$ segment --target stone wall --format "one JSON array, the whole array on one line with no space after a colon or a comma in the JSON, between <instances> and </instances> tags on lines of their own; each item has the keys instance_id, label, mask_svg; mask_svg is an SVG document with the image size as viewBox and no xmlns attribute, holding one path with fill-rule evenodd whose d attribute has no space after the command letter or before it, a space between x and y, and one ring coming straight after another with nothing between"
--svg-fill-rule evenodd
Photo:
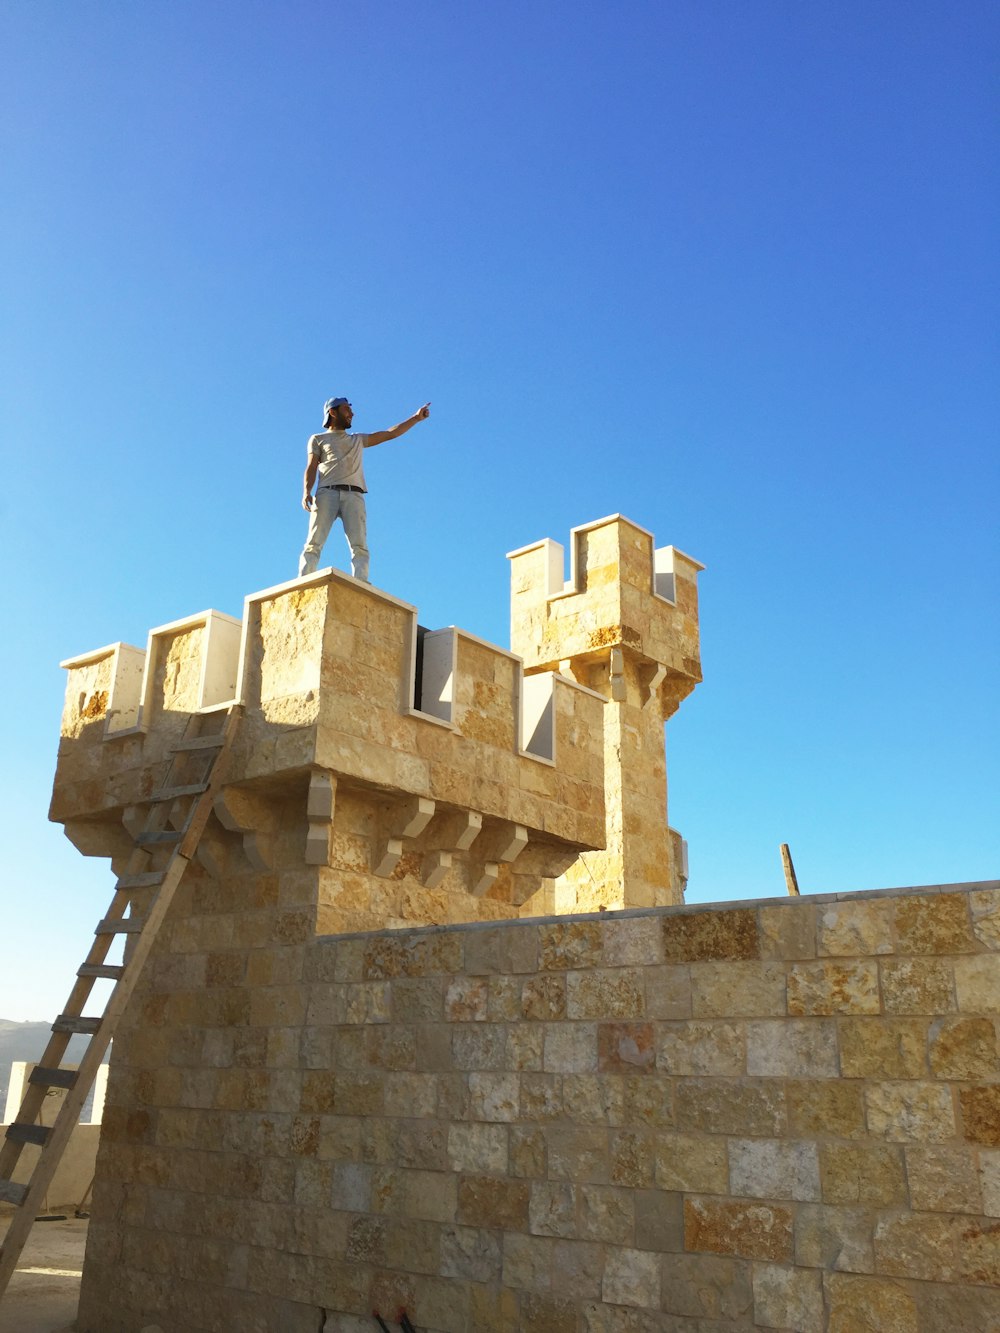
<instances>
[{"instance_id":1,"label":"stone wall","mask_svg":"<svg viewBox=\"0 0 1000 1333\"><path fill-rule=\"evenodd\" d=\"M1000 1330L1000 957L1000 883L697 908L672 908L316 938L294 899L293 877L248 876L241 889L191 870L126 1029L116 1043L82 1293L79 1333L130 1333L152 1322L168 1333L369 1333L373 1306L391 1315L403 1304L420 1333L716 1333L753 1329L896 1333Z\"/></svg>"}]
</instances>

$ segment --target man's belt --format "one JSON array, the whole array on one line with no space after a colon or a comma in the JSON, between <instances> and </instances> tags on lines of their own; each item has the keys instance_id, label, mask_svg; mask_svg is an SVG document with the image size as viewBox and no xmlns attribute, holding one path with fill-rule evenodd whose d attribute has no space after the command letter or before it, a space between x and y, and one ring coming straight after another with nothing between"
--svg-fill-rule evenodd
<instances>
[{"instance_id":1,"label":"man's belt","mask_svg":"<svg viewBox=\"0 0 1000 1333\"><path fill-rule=\"evenodd\" d=\"M358 486L342 484L332 484L334 485L323 486L318 489L336 489L340 491L347 491L360 493L364 494L364 489Z\"/></svg>"}]
</instances>

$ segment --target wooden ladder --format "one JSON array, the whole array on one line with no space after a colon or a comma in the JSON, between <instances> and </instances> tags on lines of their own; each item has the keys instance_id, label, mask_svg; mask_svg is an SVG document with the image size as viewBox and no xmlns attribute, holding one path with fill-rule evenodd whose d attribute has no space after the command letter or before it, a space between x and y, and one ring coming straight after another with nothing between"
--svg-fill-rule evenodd
<instances>
[{"instance_id":1,"label":"wooden ladder","mask_svg":"<svg viewBox=\"0 0 1000 1333\"><path fill-rule=\"evenodd\" d=\"M179 743L171 748L163 785L151 794L146 827L134 836L136 847L116 885L107 915L98 922L93 942L62 1012L52 1025L52 1033L40 1063L32 1072L17 1117L9 1126L0 1153L0 1200L17 1205L0 1253L0 1299L6 1290L36 1216L93 1085L104 1056L129 1001L180 882L207 825L242 710L236 704L229 709L191 716ZM96 981L104 979L114 983L102 1016L89 1018L82 1013ZM51 1128L36 1123L49 1088L68 1090ZM89 1036L89 1045L76 1071L59 1067L73 1034ZM28 1143L41 1149L26 1185L12 1179L22 1150ZM123 963L111 964L106 961L117 936L125 936ZM140 914L136 898L148 896L148 910Z\"/></svg>"}]
</instances>

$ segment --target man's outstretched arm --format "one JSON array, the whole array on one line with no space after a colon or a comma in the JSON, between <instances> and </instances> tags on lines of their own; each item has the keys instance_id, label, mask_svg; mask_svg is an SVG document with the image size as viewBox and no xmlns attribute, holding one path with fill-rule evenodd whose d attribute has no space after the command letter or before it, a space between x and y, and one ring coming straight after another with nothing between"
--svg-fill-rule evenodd
<instances>
[{"instance_id":1,"label":"man's outstretched arm","mask_svg":"<svg viewBox=\"0 0 1000 1333\"><path fill-rule=\"evenodd\" d=\"M386 431L370 433L367 438L367 447L371 447L400 437L421 421L426 420L429 416L430 403L427 403L411 416L391 429Z\"/></svg>"},{"instance_id":2,"label":"man's outstretched arm","mask_svg":"<svg viewBox=\"0 0 1000 1333\"><path fill-rule=\"evenodd\" d=\"M302 506L307 512L312 509L314 502L312 491L313 485L316 479L319 461L319 457L310 453L303 479L303 489Z\"/></svg>"}]
</instances>

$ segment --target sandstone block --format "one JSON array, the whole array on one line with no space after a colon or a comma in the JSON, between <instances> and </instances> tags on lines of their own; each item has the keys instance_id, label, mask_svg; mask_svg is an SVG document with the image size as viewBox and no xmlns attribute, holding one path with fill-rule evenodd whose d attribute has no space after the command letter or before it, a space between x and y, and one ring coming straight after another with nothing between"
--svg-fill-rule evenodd
<instances>
[{"instance_id":1,"label":"sandstone block","mask_svg":"<svg viewBox=\"0 0 1000 1333\"><path fill-rule=\"evenodd\" d=\"M772 906L763 906L758 910L760 957L764 959L774 959L782 962L816 957L817 905L807 901L790 901Z\"/></svg>"},{"instance_id":2,"label":"sandstone block","mask_svg":"<svg viewBox=\"0 0 1000 1333\"><path fill-rule=\"evenodd\" d=\"M385 1115L397 1117L433 1117L436 1113L439 1089L439 1081L436 1075L393 1070L385 1075Z\"/></svg>"},{"instance_id":3,"label":"sandstone block","mask_svg":"<svg viewBox=\"0 0 1000 1333\"><path fill-rule=\"evenodd\" d=\"M731 1139L729 1143L729 1193L738 1196L768 1199L818 1200L821 1196L817 1144L807 1141L752 1139Z\"/></svg>"},{"instance_id":4,"label":"sandstone block","mask_svg":"<svg viewBox=\"0 0 1000 1333\"><path fill-rule=\"evenodd\" d=\"M873 1084L865 1089L867 1120L871 1133L893 1142L919 1141L940 1142L952 1137L956 1130L950 1088L935 1084L914 1082Z\"/></svg>"},{"instance_id":5,"label":"sandstone block","mask_svg":"<svg viewBox=\"0 0 1000 1333\"><path fill-rule=\"evenodd\" d=\"M1000 890L996 889L975 890L967 896L971 913L973 932L977 940L987 948L993 950L1000 949Z\"/></svg>"},{"instance_id":6,"label":"sandstone block","mask_svg":"<svg viewBox=\"0 0 1000 1333\"><path fill-rule=\"evenodd\" d=\"M563 1114L563 1090L562 1079L557 1075L526 1073L521 1077L519 1113L519 1119L533 1123L537 1123L559 1119Z\"/></svg>"},{"instance_id":7,"label":"sandstone block","mask_svg":"<svg viewBox=\"0 0 1000 1333\"><path fill-rule=\"evenodd\" d=\"M458 1221L468 1226L487 1227L512 1231L524 1231L528 1229L530 1188L527 1181L504 1179L488 1176L463 1176L458 1185Z\"/></svg>"},{"instance_id":8,"label":"sandstone block","mask_svg":"<svg viewBox=\"0 0 1000 1333\"><path fill-rule=\"evenodd\" d=\"M506 1034L504 1059L506 1068L512 1071L540 1071L543 1065L545 1032L541 1026L514 1023L507 1027Z\"/></svg>"},{"instance_id":9,"label":"sandstone block","mask_svg":"<svg viewBox=\"0 0 1000 1333\"><path fill-rule=\"evenodd\" d=\"M635 1196L635 1244L640 1249L663 1254L681 1252L684 1247L683 1213L681 1193L652 1189L639 1189Z\"/></svg>"},{"instance_id":10,"label":"sandstone block","mask_svg":"<svg viewBox=\"0 0 1000 1333\"><path fill-rule=\"evenodd\" d=\"M983 1212L977 1159L973 1151L966 1147L910 1145L905 1151L911 1203L914 1208L928 1212L966 1213L979 1214Z\"/></svg>"},{"instance_id":11,"label":"sandstone block","mask_svg":"<svg viewBox=\"0 0 1000 1333\"><path fill-rule=\"evenodd\" d=\"M925 896L903 896L893 901L893 911L897 936L896 952L903 954L934 954L945 955L977 952L979 946L973 933L967 895L960 893L938 893Z\"/></svg>"},{"instance_id":12,"label":"sandstone block","mask_svg":"<svg viewBox=\"0 0 1000 1333\"><path fill-rule=\"evenodd\" d=\"M959 1095L964 1136L966 1140L991 1147L1000 1147L1000 1085L985 1085L962 1088Z\"/></svg>"},{"instance_id":13,"label":"sandstone block","mask_svg":"<svg viewBox=\"0 0 1000 1333\"><path fill-rule=\"evenodd\" d=\"M790 1132L797 1137L824 1138L831 1135L843 1139L861 1138L866 1135L863 1095L863 1087L859 1082L829 1078L820 1080L789 1081L786 1085L786 1097Z\"/></svg>"},{"instance_id":14,"label":"sandstone block","mask_svg":"<svg viewBox=\"0 0 1000 1333\"><path fill-rule=\"evenodd\" d=\"M448 1128L448 1157L452 1169L460 1172L502 1174L508 1169L508 1144L506 1126L480 1123L453 1123Z\"/></svg>"},{"instance_id":15,"label":"sandstone block","mask_svg":"<svg viewBox=\"0 0 1000 1333\"><path fill-rule=\"evenodd\" d=\"M783 963L750 961L700 962L691 966L691 994L692 1012L695 1017L764 1017L784 1015L786 1008L786 970Z\"/></svg>"},{"instance_id":16,"label":"sandstone block","mask_svg":"<svg viewBox=\"0 0 1000 1333\"><path fill-rule=\"evenodd\" d=\"M990 953L956 959L954 966L959 1009L966 1013L993 1014L1000 1013L1000 954Z\"/></svg>"},{"instance_id":17,"label":"sandstone block","mask_svg":"<svg viewBox=\"0 0 1000 1333\"><path fill-rule=\"evenodd\" d=\"M876 899L824 904L818 907L818 928L817 953L821 956L857 958L856 957L893 953L892 924L889 901Z\"/></svg>"},{"instance_id":18,"label":"sandstone block","mask_svg":"<svg viewBox=\"0 0 1000 1333\"><path fill-rule=\"evenodd\" d=\"M574 1123L620 1125L625 1120L625 1079L591 1074L565 1075L562 1081L562 1098L566 1118Z\"/></svg>"},{"instance_id":19,"label":"sandstone block","mask_svg":"<svg viewBox=\"0 0 1000 1333\"><path fill-rule=\"evenodd\" d=\"M644 968L643 975L645 990L645 1014L649 1019L685 1019L692 1015L692 1002L690 968L686 966L667 965Z\"/></svg>"},{"instance_id":20,"label":"sandstone block","mask_svg":"<svg viewBox=\"0 0 1000 1333\"><path fill-rule=\"evenodd\" d=\"M989 1285L993 1287L1000 1286L1000 1222L992 1219L974 1220L970 1219L959 1224L957 1241L960 1277L966 1282Z\"/></svg>"},{"instance_id":21,"label":"sandstone block","mask_svg":"<svg viewBox=\"0 0 1000 1333\"><path fill-rule=\"evenodd\" d=\"M543 971L557 971L598 966L602 960L602 938L600 924L596 922L578 921L566 921L537 927L540 950L539 968Z\"/></svg>"},{"instance_id":22,"label":"sandstone block","mask_svg":"<svg viewBox=\"0 0 1000 1333\"><path fill-rule=\"evenodd\" d=\"M555 1073L585 1073L597 1070L598 1057L597 1024L575 1022L571 1023L552 1023L544 1025L544 1042L543 1071Z\"/></svg>"},{"instance_id":23,"label":"sandstone block","mask_svg":"<svg viewBox=\"0 0 1000 1333\"><path fill-rule=\"evenodd\" d=\"M662 1132L657 1134L655 1150L655 1181L662 1189L711 1194L725 1194L728 1189L728 1159L725 1140L705 1135Z\"/></svg>"},{"instance_id":24,"label":"sandstone block","mask_svg":"<svg viewBox=\"0 0 1000 1333\"><path fill-rule=\"evenodd\" d=\"M610 1179L615 1184L636 1187L652 1185L654 1174L654 1137L647 1131L618 1130L610 1136Z\"/></svg>"},{"instance_id":25,"label":"sandstone block","mask_svg":"<svg viewBox=\"0 0 1000 1333\"><path fill-rule=\"evenodd\" d=\"M607 1255L602 1286L602 1298L606 1303L652 1309L658 1309L660 1305L661 1279L659 1255L641 1250L612 1248Z\"/></svg>"},{"instance_id":26,"label":"sandstone block","mask_svg":"<svg viewBox=\"0 0 1000 1333\"><path fill-rule=\"evenodd\" d=\"M705 1327L711 1330L733 1327L743 1329L752 1313L751 1265L748 1261L709 1254L672 1254L664 1266L664 1280L661 1301L663 1310L670 1315L690 1319L720 1321L709 1325L697 1324L698 1333ZM685 1333L689 1325L679 1325L676 1333ZM673 1331L675 1326L672 1322L668 1327Z\"/></svg>"},{"instance_id":27,"label":"sandstone block","mask_svg":"<svg viewBox=\"0 0 1000 1333\"><path fill-rule=\"evenodd\" d=\"M608 921L604 927L603 957L606 965L610 967L633 965L645 966L664 962L663 930L660 920L654 917L634 917Z\"/></svg>"},{"instance_id":28,"label":"sandstone block","mask_svg":"<svg viewBox=\"0 0 1000 1333\"><path fill-rule=\"evenodd\" d=\"M514 1288L522 1292L548 1292L551 1287L555 1240L547 1237L537 1237L508 1232L503 1235L502 1281L504 1286Z\"/></svg>"},{"instance_id":29,"label":"sandstone block","mask_svg":"<svg viewBox=\"0 0 1000 1333\"><path fill-rule=\"evenodd\" d=\"M529 1208L529 1228L532 1234L559 1237L573 1237L576 1233L576 1187L570 1183L555 1181L534 1181L531 1185Z\"/></svg>"},{"instance_id":30,"label":"sandstone block","mask_svg":"<svg viewBox=\"0 0 1000 1333\"><path fill-rule=\"evenodd\" d=\"M829 1315L828 1333L920 1333L915 1300L902 1285L877 1278L850 1277L834 1273L825 1277Z\"/></svg>"},{"instance_id":31,"label":"sandstone block","mask_svg":"<svg viewBox=\"0 0 1000 1333\"><path fill-rule=\"evenodd\" d=\"M990 1217L1000 1217L1000 1152L986 1149L979 1149L979 1162L980 1186L983 1205L983 1213Z\"/></svg>"},{"instance_id":32,"label":"sandstone block","mask_svg":"<svg viewBox=\"0 0 1000 1333\"><path fill-rule=\"evenodd\" d=\"M836 1078L839 1072L837 1053L837 1033L834 1021L818 1018L751 1022L746 1025L747 1071L750 1075L802 1078Z\"/></svg>"},{"instance_id":33,"label":"sandstone block","mask_svg":"<svg viewBox=\"0 0 1000 1333\"><path fill-rule=\"evenodd\" d=\"M964 1080L986 1080L1000 1077L1000 1055L998 1051L995 1021L985 1017L941 1018L930 1026L928 1056L931 1071L937 1078Z\"/></svg>"},{"instance_id":34,"label":"sandstone block","mask_svg":"<svg viewBox=\"0 0 1000 1333\"><path fill-rule=\"evenodd\" d=\"M552 1287L554 1293L566 1297L573 1297L574 1309L578 1301L599 1297L606 1253L600 1244L576 1239L571 1240L557 1239L553 1246L553 1264Z\"/></svg>"},{"instance_id":35,"label":"sandstone block","mask_svg":"<svg viewBox=\"0 0 1000 1333\"><path fill-rule=\"evenodd\" d=\"M664 953L667 961L677 963L716 960L744 960L760 958L760 943L755 912L750 909L728 909L687 914L669 915L663 918Z\"/></svg>"},{"instance_id":36,"label":"sandstone block","mask_svg":"<svg viewBox=\"0 0 1000 1333\"><path fill-rule=\"evenodd\" d=\"M772 1264L754 1263L752 1279L755 1325L775 1329L822 1330L825 1318L821 1272Z\"/></svg>"},{"instance_id":37,"label":"sandstone block","mask_svg":"<svg viewBox=\"0 0 1000 1333\"><path fill-rule=\"evenodd\" d=\"M624 1019L641 1017L644 1011L645 998L642 974L638 968L595 968L584 972L570 971L567 975L567 1016L572 1019Z\"/></svg>"},{"instance_id":38,"label":"sandstone block","mask_svg":"<svg viewBox=\"0 0 1000 1333\"><path fill-rule=\"evenodd\" d=\"M955 1011L955 979L950 962L940 959L919 957L915 958L882 961L880 965L885 1013L895 1014L920 1014L938 1015ZM956 969L961 963L973 960L957 960Z\"/></svg>"},{"instance_id":39,"label":"sandstone block","mask_svg":"<svg viewBox=\"0 0 1000 1333\"><path fill-rule=\"evenodd\" d=\"M579 1233L583 1239L621 1245L631 1244L634 1240L635 1216L635 1197L632 1191L616 1187L585 1184L580 1187Z\"/></svg>"},{"instance_id":40,"label":"sandstone block","mask_svg":"<svg viewBox=\"0 0 1000 1333\"><path fill-rule=\"evenodd\" d=\"M784 1086L777 1080L744 1080L740 1082L724 1079L690 1078L680 1081L675 1098L676 1128L690 1132L696 1130L711 1134L729 1134L745 1136L777 1137L787 1130L787 1111Z\"/></svg>"},{"instance_id":41,"label":"sandstone block","mask_svg":"<svg viewBox=\"0 0 1000 1333\"><path fill-rule=\"evenodd\" d=\"M547 1174L547 1146L544 1133L541 1129L520 1127L510 1128L510 1175L520 1178L544 1178Z\"/></svg>"},{"instance_id":42,"label":"sandstone block","mask_svg":"<svg viewBox=\"0 0 1000 1333\"><path fill-rule=\"evenodd\" d=\"M608 1138L607 1131L599 1127L579 1126L567 1127L557 1126L544 1129L547 1147L548 1173L551 1179L563 1179L580 1182L595 1182L602 1183L608 1181L610 1172Z\"/></svg>"},{"instance_id":43,"label":"sandstone block","mask_svg":"<svg viewBox=\"0 0 1000 1333\"><path fill-rule=\"evenodd\" d=\"M508 1122L516 1120L519 1112L520 1080L516 1074L471 1073L469 1078L470 1106L472 1116L478 1120L494 1122Z\"/></svg>"},{"instance_id":44,"label":"sandstone block","mask_svg":"<svg viewBox=\"0 0 1000 1333\"><path fill-rule=\"evenodd\" d=\"M656 1054L653 1024L649 1023L623 1023L601 1023L597 1025L598 1051L598 1068L603 1072L633 1073L652 1069L655 1064Z\"/></svg>"},{"instance_id":45,"label":"sandstone block","mask_svg":"<svg viewBox=\"0 0 1000 1333\"><path fill-rule=\"evenodd\" d=\"M954 1219L933 1214L908 1213L880 1217L874 1235L874 1248L877 1272L891 1275L935 1281L953 1281L958 1274L957 1238L958 1228Z\"/></svg>"},{"instance_id":46,"label":"sandstone block","mask_svg":"<svg viewBox=\"0 0 1000 1333\"><path fill-rule=\"evenodd\" d=\"M523 982L521 996L522 1015L525 1019L541 1021L557 1020L566 1017L566 979L564 974L542 974Z\"/></svg>"},{"instance_id":47,"label":"sandstone block","mask_svg":"<svg viewBox=\"0 0 1000 1333\"><path fill-rule=\"evenodd\" d=\"M622 1077L618 1082L621 1086L623 1097L623 1118L617 1118L611 1122L658 1127L674 1125L673 1089L674 1081L665 1075L655 1072Z\"/></svg>"},{"instance_id":48,"label":"sandstone block","mask_svg":"<svg viewBox=\"0 0 1000 1333\"><path fill-rule=\"evenodd\" d=\"M486 1021L488 1014L489 980L481 977L458 977L449 983L445 992L445 1019L452 1022Z\"/></svg>"},{"instance_id":49,"label":"sandstone block","mask_svg":"<svg viewBox=\"0 0 1000 1333\"><path fill-rule=\"evenodd\" d=\"M562 1298L531 1293L524 1296L521 1306L520 1329L525 1333L576 1333L577 1325L576 1305L574 1301Z\"/></svg>"},{"instance_id":50,"label":"sandstone block","mask_svg":"<svg viewBox=\"0 0 1000 1333\"><path fill-rule=\"evenodd\" d=\"M851 1144L826 1142L819 1145L822 1196L824 1201L832 1204L903 1205L907 1202L907 1186L902 1148L887 1144Z\"/></svg>"},{"instance_id":51,"label":"sandstone block","mask_svg":"<svg viewBox=\"0 0 1000 1333\"><path fill-rule=\"evenodd\" d=\"M792 966L787 979L788 1011L792 1016L847 1014L874 1014L880 1012L877 963L863 960L854 962L797 963Z\"/></svg>"},{"instance_id":52,"label":"sandstone block","mask_svg":"<svg viewBox=\"0 0 1000 1333\"><path fill-rule=\"evenodd\" d=\"M973 1329L977 1333L997 1333L1000 1328L1000 1290L959 1284L934 1284L926 1282L920 1284L918 1315L920 1333L935 1333L939 1330L953 1330L958 1333Z\"/></svg>"},{"instance_id":53,"label":"sandstone block","mask_svg":"<svg viewBox=\"0 0 1000 1333\"><path fill-rule=\"evenodd\" d=\"M701 1251L777 1261L791 1261L793 1246L793 1214L789 1208L776 1204L767 1204L693 1196L684 1199L685 1248L689 1251Z\"/></svg>"},{"instance_id":54,"label":"sandstone block","mask_svg":"<svg viewBox=\"0 0 1000 1333\"><path fill-rule=\"evenodd\" d=\"M875 1269L873 1234L876 1215L872 1211L861 1208L833 1207L825 1205L805 1204L798 1209L795 1221L795 1261L798 1266L856 1273L872 1273Z\"/></svg>"},{"instance_id":55,"label":"sandstone block","mask_svg":"<svg viewBox=\"0 0 1000 1333\"><path fill-rule=\"evenodd\" d=\"M846 1078L863 1078L918 1079L926 1077L926 1037L928 1026L927 1020L909 1019L844 1018L838 1021L841 1073Z\"/></svg>"},{"instance_id":56,"label":"sandstone block","mask_svg":"<svg viewBox=\"0 0 1000 1333\"><path fill-rule=\"evenodd\" d=\"M452 1050L456 1070L470 1070L502 1071L505 1066L505 1053L507 1030L504 1025L483 1022L455 1026L452 1038Z\"/></svg>"},{"instance_id":57,"label":"sandstone block","mask_svg":"<svg viewBox=\"0 0 1000 1333\"><path fill-rule=\"evenodd\" d=\"M718 1021L660 1024L655 1064L665 1073L676 1075L713 1075L738 1077L746 1071L746 1056L744 1030L741 1025Z\"/></svg>"}]
</instances>

